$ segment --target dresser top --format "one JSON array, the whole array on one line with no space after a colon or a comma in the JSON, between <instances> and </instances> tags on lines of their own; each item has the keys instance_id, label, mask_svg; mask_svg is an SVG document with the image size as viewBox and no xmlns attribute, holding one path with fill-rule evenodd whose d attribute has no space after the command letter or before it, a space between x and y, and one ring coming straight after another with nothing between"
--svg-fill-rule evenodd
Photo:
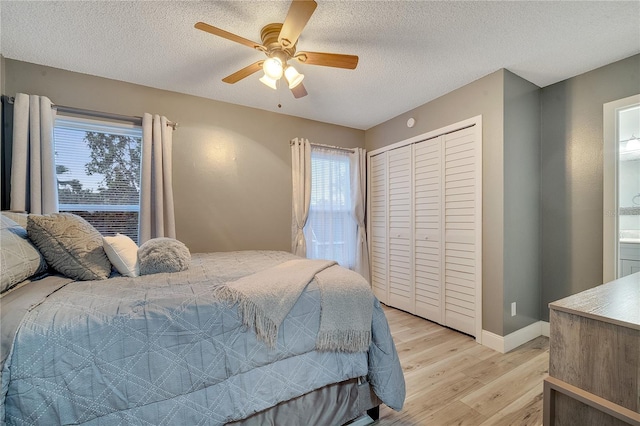
<instances>
[{"instance_id":1,"label":"dresser top","mask_svg":"<svg viewBox=\"0 0 640 426\"><path fill-rule=\"evenodd\" d=\"M561 311L602 321L633 329L640 330L640 273L636 273L611 282L595 287L574 295L556 301L549 304L550 309Z\"/></svg>"}]
</instances>

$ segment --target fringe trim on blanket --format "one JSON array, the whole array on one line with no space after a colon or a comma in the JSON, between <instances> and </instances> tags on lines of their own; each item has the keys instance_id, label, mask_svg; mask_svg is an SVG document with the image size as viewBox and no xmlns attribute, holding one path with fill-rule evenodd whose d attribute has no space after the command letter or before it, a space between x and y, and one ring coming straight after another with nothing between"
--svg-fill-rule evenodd
<instances>
[{"instance_id":1,"label":"fringe trim on blanket","mask_svg":"<svg viewBox=\"0 0 640 426\"><path fill-rule=\"evenodd\" d=\"M277 342L278 328L274 321L268 318L262 310L257 305L247 298L241 293L234 289L227 286L219 286L214 289L215 296L231 305L238 303L238 312L244 326L249 328L253 328L257 335L258 339L266 343L270 348L274 348Z\"/></svg>"},{"instance_id":2,"label":"fringe trim on blanket","mask_svg":"<svg viewBox=\"0 0 640 426\"><path fill-rule=\"evenodd\" d=\"M319 331L316 341L316 348L321 351L330 351L351 352L351 353L367 351L371 343L371 331L341 330L335 330L331 331Z\"/></svg>"}]
</instances>

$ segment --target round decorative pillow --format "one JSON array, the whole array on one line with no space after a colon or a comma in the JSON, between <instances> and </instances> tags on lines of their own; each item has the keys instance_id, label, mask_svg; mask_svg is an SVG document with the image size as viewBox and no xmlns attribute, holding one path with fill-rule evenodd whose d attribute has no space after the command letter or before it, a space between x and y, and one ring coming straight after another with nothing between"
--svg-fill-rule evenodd
<instances>
[{"instance_id":1,"label":"round decorative pillow","mask_svg":"<svg viewBox=\"0 0 640 426\"><path fill-rule=\"evenodd\" d=\"M137 253L138 257L140 271L140 275L145 275L170 272L178 272L188 269L191 258L190 252L184 243L172 238L161 237L149 240L140 246Z\"/></svg>"}]
</instances>

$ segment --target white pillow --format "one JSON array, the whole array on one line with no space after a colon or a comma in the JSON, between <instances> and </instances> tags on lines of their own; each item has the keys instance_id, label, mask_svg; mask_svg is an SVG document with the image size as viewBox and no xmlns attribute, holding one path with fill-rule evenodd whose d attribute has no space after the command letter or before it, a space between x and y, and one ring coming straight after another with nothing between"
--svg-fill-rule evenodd
<instances>
[{"instance_id":1,"label":"white pillow","mask_svg":"<svg viewBox=\"0 0 640 426\"><path fill-rule=\"evenodd\" d=\"M140 275L139 265L137 256L138 246L132 239L125 235L119 233L115 236L111 237L103 237L104 249L110 261L119 273L124 276L132 277L136 277Z\"/></svg>"}]
</instances>

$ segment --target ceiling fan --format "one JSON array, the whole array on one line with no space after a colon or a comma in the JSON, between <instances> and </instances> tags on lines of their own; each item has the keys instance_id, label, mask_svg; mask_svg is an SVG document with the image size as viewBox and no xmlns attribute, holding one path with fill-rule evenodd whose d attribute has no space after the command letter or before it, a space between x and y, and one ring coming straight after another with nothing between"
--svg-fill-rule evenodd
<instances>
[{"instance_id":1,"label":"ceiling fan","mask_svg":"<svg viewBox=\"0 0 640 426\"><path fill-rule=\"evenodd\" d=\"M202 22L195 23L195 28L232 41L236 42L265 53L268 59L260 60L222 79L226 83L233 84L261 70L265 71L263 76L259 80L271 88L277 89L277 81L284 76L295 98L300 98L308 94L302 83L304 75L299 73L292 65L287 63L291 60L296 60L303 64L316 65L349 69L355 69L358 62L358 56L351 55L317 52L297 51L296 47L299 36L317 7L317 3L312 0L293 0L283 23L271 23L263 27L261 31L261 44Z\"/></svg>"}]
</instances>

